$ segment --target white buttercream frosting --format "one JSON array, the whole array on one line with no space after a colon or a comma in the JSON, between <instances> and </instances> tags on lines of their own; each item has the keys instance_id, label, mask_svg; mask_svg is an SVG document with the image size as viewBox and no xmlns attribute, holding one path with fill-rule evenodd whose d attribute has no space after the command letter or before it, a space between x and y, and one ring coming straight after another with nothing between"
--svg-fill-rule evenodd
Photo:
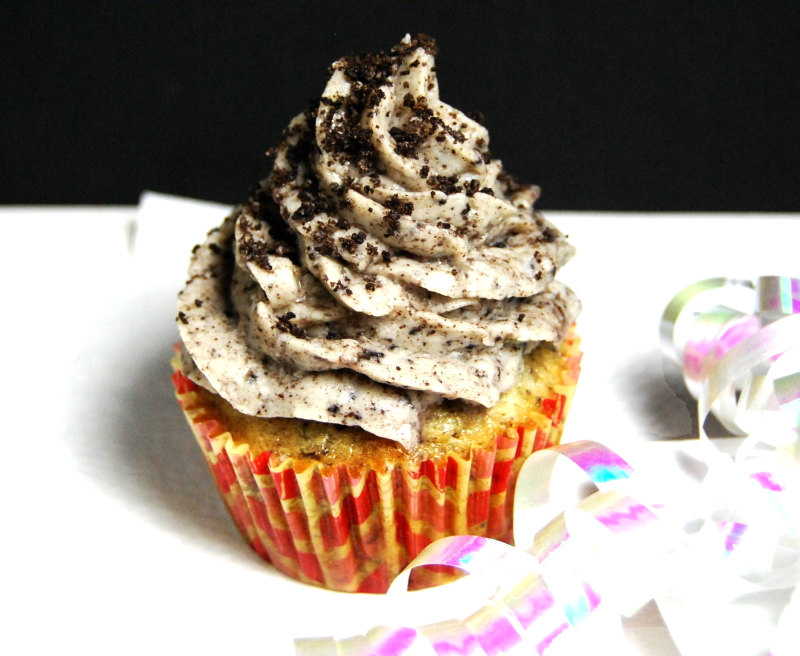
<instances>
[{"instance_id":1,"label":"white buttercream frosting","mask_svg":"<svg viewBox=\"0 0 800 656\"><path fill-rule=\"evenodd\" d=\"M408 37L388 54L353 56L338 61L318 106L293 119L275 153L274 170L248 203L238 208L193 254L187 285L179 296L178 326L184 343L184 370L197 382L217 392L242 413L264 417L291 417L356 426L409 446L418 441L426 407L443 399L461 399L491 407L515 381L523 353L541 342L560 342L581 308L573 292L553 277L575 252L562 235L532 208L540 190L511 180L488 151L489 135L480 123L439 100L432 39Z\"/></svg>"}]
</instances>

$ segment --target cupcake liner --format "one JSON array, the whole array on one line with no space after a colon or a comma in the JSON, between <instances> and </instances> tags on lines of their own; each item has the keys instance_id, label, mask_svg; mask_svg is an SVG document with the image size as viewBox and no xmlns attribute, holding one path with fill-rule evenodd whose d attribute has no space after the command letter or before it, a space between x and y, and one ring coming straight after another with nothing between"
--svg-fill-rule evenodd
<instances>
[{"instance_id":1,"label":"cupcake liner","mask_svg":"<svg viewBox=\"0 0 800 656\"><path fill-rule=\"evenodd\" d=\"M560 385L553 386L553 397L542 399L539 412L497 437L493 449L474 448L468 458L452 452L439 461L386 463L383 468L322 465L310 459L283 458L272 452L253 454L247 444L238 442L196 392L196 385L176 369L172 377L176 394L236 527L256 552L283 573L302 581L338 591L384 593L395 576L428 544L448 535L463 534L483 536L510 542L514 486L522 462L532 451L558 444L577 380L580 362L579 339L571 332L561 347L567 358Z\"/></svg>"}]
</instances>

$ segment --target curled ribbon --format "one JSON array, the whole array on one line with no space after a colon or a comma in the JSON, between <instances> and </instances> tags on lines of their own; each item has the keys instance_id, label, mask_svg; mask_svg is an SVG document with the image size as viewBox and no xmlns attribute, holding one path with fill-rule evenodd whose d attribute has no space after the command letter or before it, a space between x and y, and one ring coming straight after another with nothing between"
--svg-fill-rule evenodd
<instances>
[{"instance_id":1,"label":"curled ribbon","mask_svg":"<svg viewBox=\"0 0 800 656\"><path fill-rule=\"evenodd\" d=\"M710 510L714 520L707 528L725 535L725 551L727 556L751 543L750 558L740 564L747 570L746 579L765 588L794 587L800 580L800 562L778 569L772 566L778 544L797 543L800 505L794 480L800 460L799 442L800 414L800 280L782 277L763 277L754 282L723 279L709 279L688 287L673 298L662 318L661 333L666 355L682 364L687 386L698 399L699 436L705 445L710 472L705 487L716 488L716 497L727 496L727 506ZM746 436L733 461L715 450L705 431L705 421L712 412L729 432ZM753 310L748 314L741 307L749 302Z\"/></svg>"},{"instance_id":2,"label":"curled ribbon","mask_svg":"<svg viewBox=\"0 0 800 656\"><path fill-rule=\"evenodd\" d=\"M514 512L514 547L473 535L445 538L426 547L394 582L388 594L405 600L411 571L417 567L446 565L468 574L485 596L460 616L434 623L411 626L377 626L361 637L296 639L296 656L339 656L407 654L487 656L597 652L598 643L611 650L619 638L619 615L631 615L654 597L679 647L686 653L714 653L714 643L692 642L680 625L681 615L710 612L717 581L706 570L724 571L725 584L735 578L748 591L794 588L800 580L800 483L797 477L800 443L800 280L767 276L752 282L720 278L705 280L684 289L671 300L662 317L661 336L665 354L683 367L685 382L698 401L700 439L705 446L708 471L694 517L674 517L631 466L617 454L599 443L584 440L533 453L524 463L517 482ZM705 421L712 412L729 431L747 436L734 460L717 451L705 433ZM772 641L773 652L740 652L786 654L798 644L790 634L800 619L800 599L785 608ZM583 476L597 490L574 505L559 482L571 472ZM693 519L701 519L702 528L688 536L682 527Z\"/></svg>"},{"instance_id":3,"label":"curled ribbon","mask_svg":"<svg viewBox=\"0 0 800 656\"><path fill-rule=\"evenodd\" d=\"M661 324L661 340L665 356L682 366L686 386L698 401L698 427L708 472L702 484L695 519L703 520L702 528L688 538L691 548L682 573L675 575L669 600L659 599L659 606L674 638L680 634L677 623L704 607L706 626L738 636L740 653L797 654L800 635L790 617L798 618L800 607L793 601L783 611L783 615L769 640L773 651L764 653L765 644L744 646L747 634L731 630L742 599L762 598L765 591L790 590L800 582L800 487L798 483L800 448L800 281L794 278L771 276L751 281L717 278L700 281L679 292L666 307ZM746 437L733 458L717 451L706 432L706 421L712 413L729 432ZM715 647L710 641L701 646L684 638L692 653L707 653ZM704 564L716 574L700 575Z\"/></svg>"},{"instance_id":4,"label":"curled ribbon","mask_svg":"<svg viewBox=\"0 0 800 656\"><path fill-rule=\"evenodd\" d=\"M467 616L421 626L376 627L364 635L337 641L332 638L296 640L297 656L353 656L357 654L411 654L488 656L571 653L590 638L613 643L619 636L619 613L632 614L652 596L643 581L670 540L659 521L659 503L643 503L629 494L636 485L636 473L626 461L605 446L591 441L580 441L533 453L525 462L519 476L515 500L515 548L495 540L472 536L455 536L436 541L423 550L393 582L388 595L406 592L412 569L429 565L446 565L490 583L489 597ZM598 490L574 506L556 492L558 479L578 472ZM630 568L632 554L650 554L641 567Z\"/></svg>"},{"instance_id":5,"label":"curled ribbon","mask_svg":"<svg viewBox=\"0 0 800 656\"><path fill-rule=\"evenodd\" d=\"M760 278L755 282L718 278L701 281L679 292L668 305L661 322L662 346L666 355L682 366L687 387L697 399L701 439L708 438L703 427L711 411L731 433L748 436L749 444L737 455L741 460L761 441L777 447L792 444L797 440L800 415L800 280L773 276Z\"/></svg>"}]
</instances>

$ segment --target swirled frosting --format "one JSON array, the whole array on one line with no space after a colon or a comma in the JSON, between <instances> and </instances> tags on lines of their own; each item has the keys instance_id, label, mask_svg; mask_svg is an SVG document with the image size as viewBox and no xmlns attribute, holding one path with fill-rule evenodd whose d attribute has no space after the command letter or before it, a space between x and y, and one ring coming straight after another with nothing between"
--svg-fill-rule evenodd
<instances>
[{"instance_id":1,"label":"swirled frosting","mask_svg":"<svg viewBox=\"0 0 800 656\"><path fill-rule=\"evenodd\" d=\"M351 56L336 62L320 103L291 121L277 150L272 175L193 254L187 285L179 296L178 324L184 346L184 369L191 378L218 393L244 414L265 417L290 417L357 426L410 447L419 440L426 408L444 399L460 399L489 407L515 382L524 352L542 342L560 342L580 309L574 293L553 277L575 252L560 232L532 209L540 190L514 182L488 152L489 136L478 117L465 115L439 100L432 38L407 38L387 54Z\"/></svg>"}]
</instances>

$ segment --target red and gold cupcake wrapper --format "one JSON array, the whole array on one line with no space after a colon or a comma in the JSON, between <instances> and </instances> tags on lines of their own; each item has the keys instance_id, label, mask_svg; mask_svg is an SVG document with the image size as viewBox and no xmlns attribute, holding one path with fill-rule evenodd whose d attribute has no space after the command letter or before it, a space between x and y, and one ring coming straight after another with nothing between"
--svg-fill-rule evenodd
<instances>
[{"instance_id":1,"label":"red and gold cupcake wrapper","mask_svg":"<svg viewBox=\"0 0 800 656\"><path fill-rule=\"evenodd\" d=\"M524 459L532 452L558 443L576 384L581 356L577 338L570 334L566 347L568 366L551 398L543 399L539 415L497 437L494 449L474 449L468 459L452 453L443 461L387 463L381 471L371 467L325 466L310 460L299 461L268 452L252 455L249 445L237 442L208 406L201 403L194 384L177 370L172 377L178 397L225 503L239 531L257 553L282 572L294 578L338 591L384 593L395 576L429 543L449 535L477 535L510 542L513 493L516 477Z\"/></svg>"}]
</instances>

